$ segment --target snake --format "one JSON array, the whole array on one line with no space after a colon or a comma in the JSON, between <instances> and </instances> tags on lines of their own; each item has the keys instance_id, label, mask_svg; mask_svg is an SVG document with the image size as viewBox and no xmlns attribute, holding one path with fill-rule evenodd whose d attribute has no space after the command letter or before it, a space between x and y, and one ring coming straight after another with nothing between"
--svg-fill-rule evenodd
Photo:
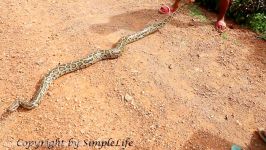
<instances>
[{"instance_id":1,"label":"snake","mask_svg":"<svg viewBox=\"0 0 266 150\"><path fill-rule=\"evenodd\" d=\"M50 85L51 85L53 81L62 76L75 71L86 68L97 62L104 60L111 59L115 59L122 55L122 54L124 50L125 46L129 44L144 38L145 37L157 31L162 28L173 19L176 14L181 10L179 9L178 9L164 18L164 19L157 21L149 25L141 30L136 32L120 38L113 48L105 50L97 50L83 58L78 59L68 63L63 64L59 64L59 65L52 69L46 74L45 74L40 83L39 87L30 101L15 100L7 109L8 112L12 112L16 111L19 107L21 107L27 110L30 110L35 108L39 106Z\"/></svg>"}]
</instances>

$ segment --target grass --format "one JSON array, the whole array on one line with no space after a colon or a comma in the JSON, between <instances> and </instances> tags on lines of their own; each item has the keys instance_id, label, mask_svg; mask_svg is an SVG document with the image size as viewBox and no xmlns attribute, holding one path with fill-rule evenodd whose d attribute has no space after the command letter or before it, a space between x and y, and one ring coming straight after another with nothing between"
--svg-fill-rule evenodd
<instances>
[{"instance_id":1,"label":"grass","mask_svg":"<svg viewBox=\"0 0 266 150\"><path fill-rule=\"evenodd\" d=\"M208 19L204 14L203 16L201 9L200 11L199 6L195 5L191 5L188 7L190 11L190 15L197 18L198 19L203 22L207 22L208 20Z\"/></svg>"},{"instance_id":2,"label":"grass","mask_svg":"<svg viewBox=\"0 0 266 150\"><path fill-rule=\"evenodd\" d=\"M266 33L263 34L257 37L264 40L266 40Z\"/></svg>"},{"instance_id":3,"label":"grass","mask_svg":"<svg viewBox=\"0 0 266 150\"><path fill-rule=\"evenodd\" d=\"M222 34L221 32L221 37L225 40L229 39L228 38L228 36L224 31Z\"/></svg>"}]
</instances>

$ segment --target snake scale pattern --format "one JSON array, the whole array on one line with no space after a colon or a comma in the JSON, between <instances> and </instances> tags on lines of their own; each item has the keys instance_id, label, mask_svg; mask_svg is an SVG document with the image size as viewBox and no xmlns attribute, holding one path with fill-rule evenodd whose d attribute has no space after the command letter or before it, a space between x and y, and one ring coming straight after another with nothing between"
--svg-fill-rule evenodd
<instances>
[{"instance_id":1,"label":"snake scale pattern","mask_svg":"<svg viewBox=\"0 0 266 150\"><path fill-rule=\"evenodd\" d=\"M69 63L59 65L51 70L44 76L42 80L39 88L35 93L35 94L31 100L27 102L19 100L15 100L11 105L11 106L7 108L7 111L12 112L16 111L19 107L21 107L28 110L33 109L40 105L40 103L43 97L47 91L51 83L58 78L66 74L85 68L99 61L109 59L113 59L117 58L121 55L124 50L124 48L126 45L139 40L157 31L163 27L173 19L173 17L180 11L175 11L175 12L165 18L150 25L146 27L140 31L134 33L123 37L119 40L114 48L106 50L98 50L92 53L86 57Z\"/></svg>"}]
</instances>

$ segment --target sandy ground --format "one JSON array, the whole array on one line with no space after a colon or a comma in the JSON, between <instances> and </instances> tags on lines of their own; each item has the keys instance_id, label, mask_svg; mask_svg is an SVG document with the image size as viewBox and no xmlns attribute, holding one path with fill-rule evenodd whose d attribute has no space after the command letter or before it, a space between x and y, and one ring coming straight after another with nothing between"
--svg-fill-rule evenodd
<instances>
[{"instance_id":1,"label":"sandy ground","mask_svg":"<svg viewBox=\"0 0 266 150\"><path fill-rule=\"evenodd\" d=\"M266 150L266 145L258 137L256 131L258 127L266 127L266 73L266 43L256 38L256 34L246 29L240 27L228 21L232 26L225 34L219 34L213 29L214 14L202 11L211 22L205 22L190 15L189 10L179 13L171 23L161 30L140 41L128 45L125 52L119 59L103 61L90 67L62 77L55 81L39 107L30 111L20 110L11 114L6 114L5 109L17 98L30 99L38 86L38 82L47 71L60 63L65 63L87 55L97 49L110 49L120 37L137 31L156 20L165 17L156 12L161 3L170 3L170 1L157 1L145 0L141 1L129 0L69 0L56 1L52 0L1 0L0 5L0 111L2 115L0 122L0 149L36 149L39 141L46 141L39 149L67 149L77 148L75 142L79 142L78 149L96 149L102 147L94 147L88 144L89 141L105 141L112 138L104 149L163 149L227 150L234 143L246 148L254 150ZM120 145L110 146L111 141L118 141ZM61 145L56 139L63 141Z\"/></svg>"}]
</instances>

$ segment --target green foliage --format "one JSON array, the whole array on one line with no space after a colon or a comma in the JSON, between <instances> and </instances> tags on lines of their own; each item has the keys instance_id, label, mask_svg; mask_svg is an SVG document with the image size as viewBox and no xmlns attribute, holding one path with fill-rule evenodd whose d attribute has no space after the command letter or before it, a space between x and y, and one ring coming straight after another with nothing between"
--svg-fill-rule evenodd
<instances>
[{"instance_id":1,"label":"green foliage","mask_svg":"<svg viewBox=\"0 0 266 150\"><path fill-rule=\"evenodd\" d=\"M254 15L250 16L249 21L249 26L254 30L257 32L264 33L266 33L266 13L255 13L257 14L252 14Z\"/></svg>"},{"instance_id":2,"label":"green foliage","mask_svg":"<svg viewBox=\"0 0 266 150\"><path fill-rule=\"evenodd\" d=\"M266 40L266 33L263 34L257 37L264 40Z\"/></svg>"},{"instance_id":3,"label":"green foliage","mask_svg":"<svg viewBox=\"0 0 266 150\"><path fill-rule=\"evenodd\" d=\"M265 0L234 0L232 3L232 4L229 9L228 14L230 17L235 18L235 20L239 23L248 23L248 20L249 22L251 16L258 13L263 13L263 11L265 11L266 4Z\"/></svg>"},{"instance_id":4,"label":"green foliage","mask_svg":"<svg viewBox=\"0 0 266 150\"><path fill-rule=\"evenodd\" d=\"M224 31L221 35L221 37L225 40L229 39L228 38L228 36Z\"/></svg>"},{"instance_id":5,"label":"green foliage","mask_svg":"<svg viewBox=\"0 0 266 150\"><path fill-rule=\"evenodd\" d=\"M265 22L266 16L266 0L233 0L229 9L227 13L228 16L234 19L237 23L241 24L245 24L251 27L254 31L262 33L266 33L266 20ZM213 10L218 11L219 7L219 1L221 0L197 0L198 2L209 9Z\"/></svg>"}]
</instances>

